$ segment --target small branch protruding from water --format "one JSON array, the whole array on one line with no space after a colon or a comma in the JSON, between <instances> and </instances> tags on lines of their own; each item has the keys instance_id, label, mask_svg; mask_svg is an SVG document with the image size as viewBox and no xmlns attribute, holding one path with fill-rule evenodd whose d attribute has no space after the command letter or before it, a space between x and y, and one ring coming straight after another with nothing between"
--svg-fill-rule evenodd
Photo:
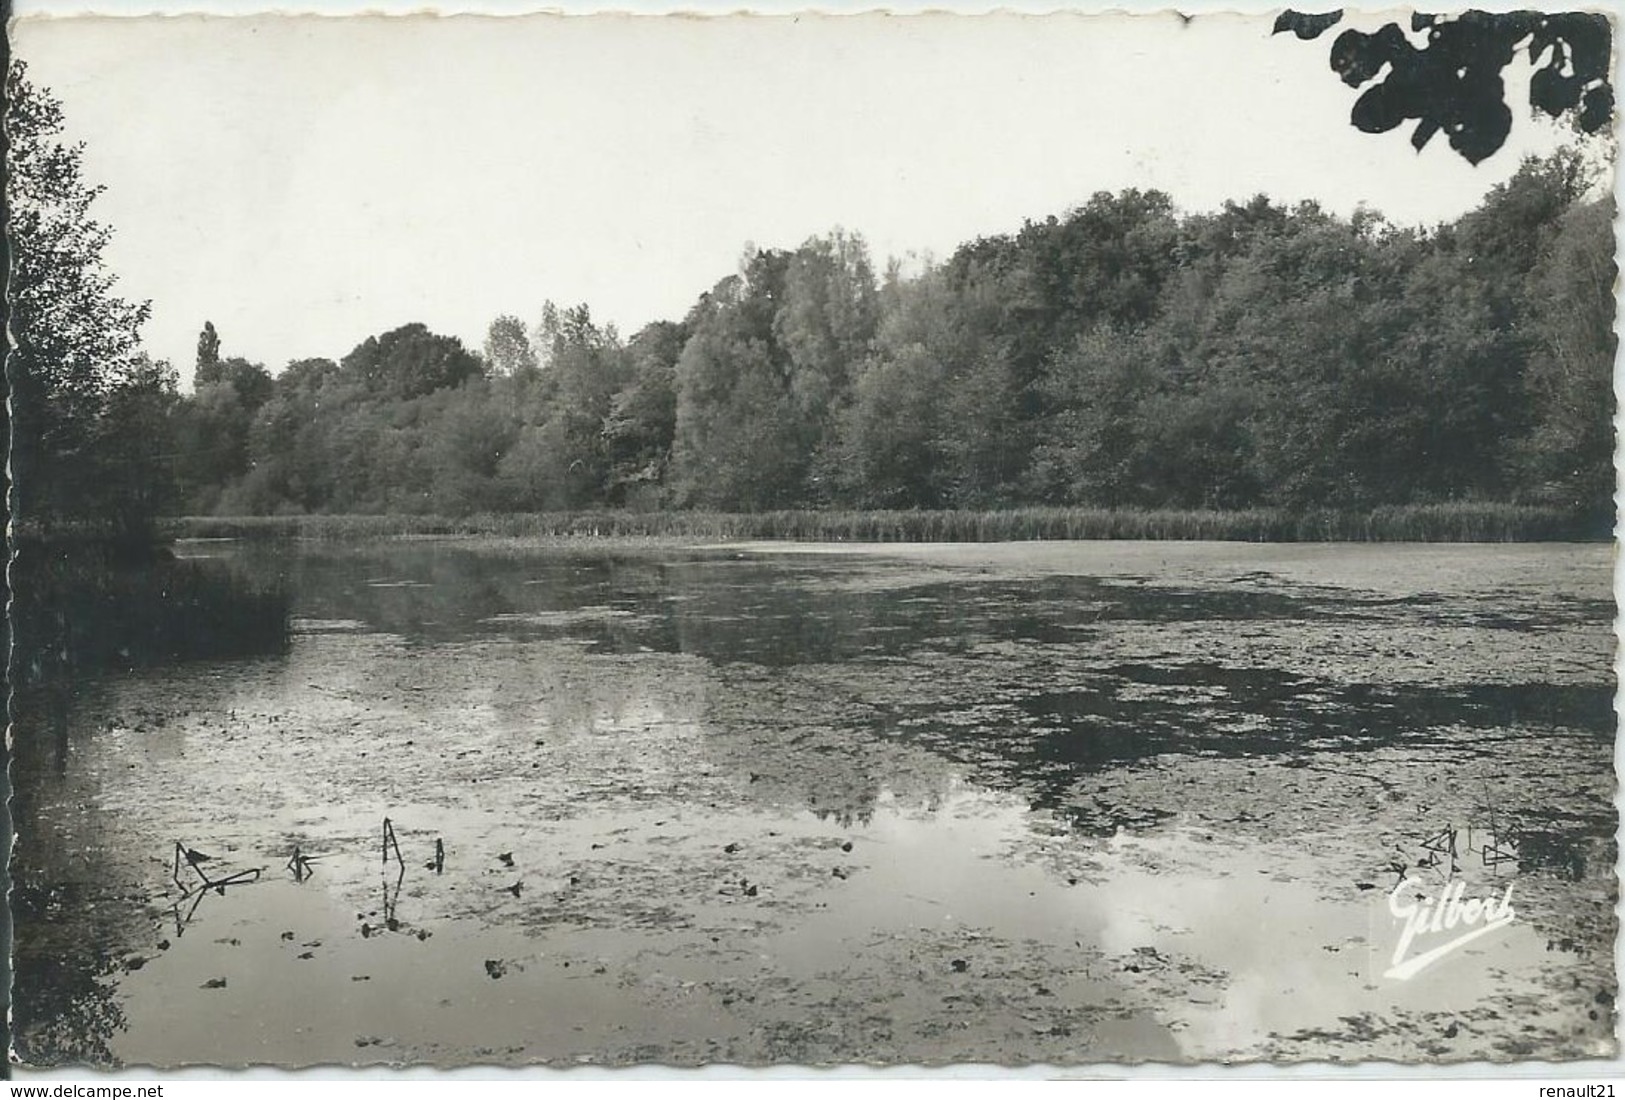
<instances>
[{"instance_id":1,"label":"small branch protruding from water","mask_svg":"<svg viewBox=\"0 0 1625 1100\"><path fill-rule=\"evenodd\" d=\"M391 819L386 816L383 820L382 833L381 862L387 864L392 848L396 859L404 870L405 864Z\"/></svg>"},{"instance_id":2,"label":"small branch protruding from water","mask_svg":"<svg viewBox=\"0 0 1625 1100\"><path fill-rule=\"evenodd\" d=\"M177 840L174 847L174 856L172 868L172 877L178 886L187 889L181 881L179 873L183 862L194 871L202 882L200 889L212 889L223 896L226 886L257 881L261 873L259 868L236 872L219 879L211 878L201 865L213 858L197 850L186 846Z\"/></svg>"},{"instance_id":3,"label":"small branch protruding from water","mask_svg":"<svg viewBox=\"0 0 1625 1100\"><path fill-rule=\"evenodd\" d=\"M299 847L295 846L293 853L286 866L294 873L296 882L302 882L314 872L314 860L304 855Z\"/></svg>"}]
</instances>

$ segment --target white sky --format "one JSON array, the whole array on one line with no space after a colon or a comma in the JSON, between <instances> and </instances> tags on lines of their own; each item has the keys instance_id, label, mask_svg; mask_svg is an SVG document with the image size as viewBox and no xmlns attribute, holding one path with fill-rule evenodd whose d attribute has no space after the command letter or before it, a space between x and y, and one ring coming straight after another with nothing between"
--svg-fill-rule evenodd
<instances>
[{"instance_id":1,"label":"white sky","mask_svg":"<svg viewBox=\"0 0 1625 1100\"><path fill-rule=\"evenodd\" d=\"M1508 147L1475 170L1438 138L1419 156L1408 145L1409 126L1381 136L1361 135L1346 123L1354 97L1326 64L1333 32L1312 43L1270 34L1270 16L996 16L657 17L25 19L13 29L16 52L64 104L71 136L85 141L88 179L107 185L96 214L117 231L109 254L125 298L153 300L146 346L189 376L198 329L212 319L223 349L278 369L293 357L342 355L368 335L416 320L480 348L488 321L504 312L534 323L544 300L586 303L628 335L652 319L679 319L701 292L735 269L745 243L785 248L838 226L864 234L876 259L926 250L945 257L960 242L1080 205L1095 191L1158 187L1189 211L1263 191L1280 200L1316 199L1342 213L1364 201L1397 221L1430 223L1458 215L1514 171L1523 152L1551 149L1558 132L1529 116L1522 90L1508 83L1516 120ZM20 15L65 6L19 2Z\"/></svg>"}]
</instances>

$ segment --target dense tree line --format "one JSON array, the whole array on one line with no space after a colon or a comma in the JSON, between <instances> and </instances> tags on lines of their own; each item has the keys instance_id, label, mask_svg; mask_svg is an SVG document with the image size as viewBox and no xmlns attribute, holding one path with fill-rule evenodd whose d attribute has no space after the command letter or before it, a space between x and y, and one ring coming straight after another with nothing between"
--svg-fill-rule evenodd
<instances>
[{"instance_id":1,"label":"dense tree line","mask_svg":"<svg viewBox=\"0 0 1625 1100\"><path fill-rule=\"evenodd\" d=\"M110 232L89 215L98 189L82 180L80 148L61 141L61 109L11 65L7 87L12 512L23 530L88 529L134 545L152 541L152 517L166 513L467 513L585 509L989 508L1041 504L1144 508L1345 508L1464 500L1542 504L1605 521L1612 515L1613 203L1591 189L1585 156L1572 150L1529 163L1469 214L1428 230L1397 228L1370 211L1347 218L1259 197L1209 213L1180 213L1164 194L1130 190L965 246L920 271L876 270L860 237L836 231L790 250L752 250L679 320L654 322L626 340L582 306L494 320L482 350L411 323L368 339L339 358L290 362L275 374L238 355L210 324L199 337L193 393L179 393L174 370L141 354L138 335L148 307L118 298L102 257Z\"/></svg>"},{"instance_id":2,"label":"dense tree line","mask_svg":"<svg viewBox=\"0 0 1625 1100\"><path fill-rule=\"evenodd\" d=\"M1591 197L1583 157L1568 152L1532 162L1456 222L1424 231L1396 227L1370 211L1342 219L1309 204L1288 208L1261 196L1211 213L1181 214L1160 192L1099 193L1074 211L968 244L918 273L876 272L860 237L836 231L790 251L753 249L680 320L653 323L627 340L579 308L546 307L533 327L510 315L494 320L482 355L414 323L367 340L341 359L293 362L276 375L240 359L220 359L212 328L203 334L195 392L173 409L174 460L186 510L217 513L529 511L611 506L758 510L802 507L977 508L1050 503L1146 508L1349 507L1456 500L1517 501L1612 515L1613 242L1611 200Z\"/></svg>"}]
</instances>

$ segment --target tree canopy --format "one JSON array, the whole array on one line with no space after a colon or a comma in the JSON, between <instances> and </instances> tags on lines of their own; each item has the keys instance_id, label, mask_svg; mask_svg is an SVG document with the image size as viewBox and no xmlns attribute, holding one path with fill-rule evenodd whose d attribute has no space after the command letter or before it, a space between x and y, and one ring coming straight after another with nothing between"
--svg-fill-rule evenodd
<instances>
[{"instance_id":1,"label":"tree canopy","mask_svg":"<svg viewBox=\"0 0 1625 1100\"><path fill-rule=\"evenodd\" d=\"M941 262L877 276L861 237L835 230L788 250L752 249L678 321L657 321L624 341L583 307L544 306L532 327L507 314L492 323L487 372L452 339L411 324L366 341L343 360L294 363L269 382L247 364L223 359L187 403L196 417L234 415L213 485L199 487L193 507L231 511L396 511L450 513L614 507L756 510L827 507L982 508L1037 504L1146 508L1362 508L1463 500L1539 503L1603 521L1611 512L1612 204L1593 195L1583 157L1568 151L1530 162L1474 210L1430 231L1395 228L1371 210L1339 218L1310 203L1287 207L1261 196L1186 215L1155 190L1096 194L1074 209L965 244Z\"/></svg>"},{"instance_id":2,"label":"tree canopy","mask_svg":"<svg viewBox=\"0 0 1625 1100\"><path fill-rule=\"evenodd\" d=\"M409 399L483 375L485 368L479 358L466 350L457 338L431 333L424 324L414 322L365 340L341 360L341 369L371 390L394 397Z\"/></svg>"},{"instance_id":3,"label":"tree canopy","mask_svg":"<svg viewBox=\"0 0 1625 1100\"><path fill-rule=\"evenodd\" d=\"M166 414L176 398L174 373L163 364L150 363L139 351L139 330L149 314L148 303L132 303L118 296L104 256L112 231L93 217L92 206L102 189L84 180L81 146L62 141L63 118L59 103L45 90L32 85L22 61L12 60L6 75L7 201L10 244L9 322L12 347L7 359L7 380L11 401L11 508L14 518L29 526L96 525L137 539L148 529L154 509L167 504L167 470L159 442L167 432Z\"/></svg>"}]
</instances>

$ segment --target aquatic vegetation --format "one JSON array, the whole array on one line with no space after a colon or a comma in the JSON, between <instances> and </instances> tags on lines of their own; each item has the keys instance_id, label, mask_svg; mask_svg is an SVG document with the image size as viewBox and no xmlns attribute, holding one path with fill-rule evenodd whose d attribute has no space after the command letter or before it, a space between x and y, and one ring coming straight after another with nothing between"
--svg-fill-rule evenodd
<instances>
[{"instance_id":1,"label":"aquatic vegetation","mask_svg":"<svg viewBox=\"0 0 1625 1100\"><path fill-rule=\"evenodd\" d=\"M786 510L743 513L688 511L646 512L616 510L472 515L461 517L414 515L330 515L187 517L169 521L174 535L196 538L293 538L334 542L402 536L487 536L528 539L673 539L711 541L770 539L859 542L983 542L1045 540L1142 540L1423 542L1589 541L1608 538L1612 532L1576 519L1564 509L1490 502L1380 506L1370 511L1253 509L1228 511L1033 507L996 510Z\"/></svg>"},{"instance_id":2,"label":"aquatic vegetation","mask_svg":"<svg viewBox=\"0 0 1625 1100\"><path fill-rule=\"evenodd\" d=\"M290 652L262 660L192 663L100 678L60 704L70 751L22 755L17 992L19 1049L30 1062L574 1062L999 1061L1581 1058L1613 1046L1614 838L1607 547L1299 547L1142 543L916 546L623 547L594 543L494 553L476 540L382 540L360 545L247 543L217 550L250 571L286 569L297 618ZM1404 926L1390 919L1388 891L1405 870L1439 898L1455 861L1472 897L1515 887L1517 919L1401 989L1380 979ZM211 878L264 867L258 882L186 894L171 880L176 839Z\"/></svg>"}]
</instances>

